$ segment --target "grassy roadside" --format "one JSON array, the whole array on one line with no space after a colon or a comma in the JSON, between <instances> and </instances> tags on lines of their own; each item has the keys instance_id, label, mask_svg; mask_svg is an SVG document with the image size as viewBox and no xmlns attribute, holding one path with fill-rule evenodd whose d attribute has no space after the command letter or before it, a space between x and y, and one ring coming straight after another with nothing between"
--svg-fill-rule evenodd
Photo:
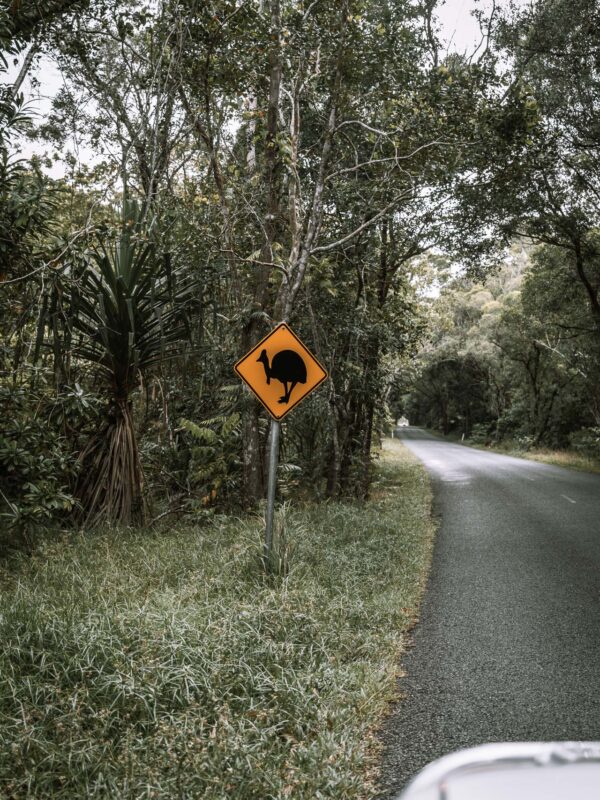
<instances>
[{"instance_id":1,"label":"grassy roadside","mask_svg":"<svg viewBox=\"0 0 600 800\"><path fill-rule=\"evenodd\" d=\"M467 438L461 440L460 436L450 434L445 436L438 431L430 430L431 434L462 444L479 449L503 454L576 470L596 473L600 473L600 461L571 450L554 450L547 448L539 448L525 449L516 442L511 440L494 444L483 444L479 442L474 442Z\"/></svg>"},{"instance_id":2,"label":"grassy roadside","mask_svg":"<svg viewBox=\"0 0 600 800\"><path fill-rule=\"evenodd\" d=\"M509 442L491 447L481 446L485 449L544 463L581 471L600 473L600 463L599 461L570 450L553 450L546 448L537 448L529 450L525 450L513 442Z\"/></svg>"},{"instance_id":3,"label":"grassy roadside","mask_svg":"<svg viewBox=\"0 0 600 800\"><path fill-rule=\"evenodd\" d=\"M373 796L378 754L374 731L393 694L404 632L414 620L429 561L433 536L429 488L423 468L399 442L387 441L378 466L373 500L364 507L335 503L289 512L287 522L293 548L290 575L281 580L261 578L256 566L260 530L257 521L220 518L204 528L177 526L143 534L126 531L66 538L1 571L0 627L3 646L0 656L0 796L7 798L234 798L353 799Z\"/></svg>"}]
</instances>

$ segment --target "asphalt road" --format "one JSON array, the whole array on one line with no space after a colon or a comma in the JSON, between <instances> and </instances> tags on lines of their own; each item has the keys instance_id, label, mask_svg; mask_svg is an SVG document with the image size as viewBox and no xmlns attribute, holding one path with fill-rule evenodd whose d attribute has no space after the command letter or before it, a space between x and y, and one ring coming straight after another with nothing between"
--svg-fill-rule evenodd
<instances>
[{"instance_id":1,"label":"asphalt road","mask_svg":"<svg viewBox=\"0 0 600 800\"><path fill-rule=\"evenodd\" d=\"M406 675L398 681L403 696L384 728L383 797L392 797L416 772L433 759L460 748L488 742L517 741L600 740L600 475L574 471L448 443L416 428L400 429L403 442L423 461L431 477L434 491L434 514L441 516L432 569L412 647L401 662Z\"/></svg>"}]
</instances>

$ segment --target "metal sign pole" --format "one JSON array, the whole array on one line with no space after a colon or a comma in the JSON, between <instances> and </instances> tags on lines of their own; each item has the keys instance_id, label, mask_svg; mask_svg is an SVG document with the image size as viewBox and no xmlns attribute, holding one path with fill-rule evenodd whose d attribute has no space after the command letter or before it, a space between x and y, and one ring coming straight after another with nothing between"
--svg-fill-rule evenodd
<instances>
[{"instance_id":1,"label":"metal sign pole","mask_svg":"<svg viewBox=\"0 0 600 800\"><path fill-rule=\"evenodd\" d=\"M277 478L277 472L279 449L280 422L272 418L271 424L269 466L267 500L266 523L264 550L264 561L266 570L270 567L273 539L273 523Z\"/></svg>"},{"instance_id":2,"label":"metal sign pole","mask_svg":"<svg viewBox=\"0 0 600 800\"><path fill-rule=\"evenodd\" d=\"M280 421L322 383L327 379L328 373L286 323L280 323L233 366L235 372L252 391L272 417L270 428L270 448L265 537L263 549L263 561L266 571L272 567L273 549L273 529L280 433Z\"/></svg>"}]
</instances>

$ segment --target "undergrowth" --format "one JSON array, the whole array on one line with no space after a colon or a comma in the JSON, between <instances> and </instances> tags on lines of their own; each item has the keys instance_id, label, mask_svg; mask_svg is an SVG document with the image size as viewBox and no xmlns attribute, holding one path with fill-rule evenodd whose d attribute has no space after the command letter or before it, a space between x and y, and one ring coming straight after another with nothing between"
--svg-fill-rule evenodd
<instances>
[{"instance_id":1,"label":"undergrowth","mask_svg":"<svg viewBox=\"0 0 600 800\"><path fill-rule=\"evenodd\" d=\"M0 683L0 796L7 798L226 798L266 800L273 798L372 798L378 761L375 728L393 694L404 630L413 622L430 555L432 536L429 490L423 470L398 442L388 442L379 464L375 500L362 507L335 503L287 512L288 536L293 543L288 574L280 578L263 575L257 567L261 531L259 520L220 517L205 527L175 526L149 532L115 531L67 536L46 544L31 557L21 557L2 568Z\"/></svg>"}]
</instances>

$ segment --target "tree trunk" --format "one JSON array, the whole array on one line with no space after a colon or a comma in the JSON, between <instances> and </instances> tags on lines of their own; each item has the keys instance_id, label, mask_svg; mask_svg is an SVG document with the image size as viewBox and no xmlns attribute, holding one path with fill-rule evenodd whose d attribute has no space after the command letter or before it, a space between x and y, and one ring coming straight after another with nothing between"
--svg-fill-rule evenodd
<instances>
[{"instance_id":1,"label":"tree trunk","mask_svg":"<svg viewBox=\"0 0 600 800\"><path fill-rule=\"evenodd\" d=\"M575 256L576 270L579 281L581 282L587 294L591 313L597 335L600 336L600 299L598 290L592 284L585 270L585 262L580 243L578 241L575 245Z\"/></svg>"},{"instance_id":2,"label":"tree trunk","mask_svg":"<svg viewBox=\"0 0 600 800\"><path fill-rule=\"evenodd\" d=\"M247 405L243 412L243 500L245 508L250 509L263 497L265 488L264 482L263 456L260 433L259 422L260 404L252 397L248 397Z\"/></svg>"},{"instance_id":3,"label":"tree trunk","mask_svg":"<svg viewBox=\"0 0 600 800\"><path fill-rule=\"evenodd\" d=\"M272 43L269 54L269 89L264 159L265 210L262 228L264 238L261 248L260 263L255 265L252 290L252 312L242 334L242 352L248 352L265 332L265 320L268 316L270 265L273 259L273 245L277 238L279 227L279 189L281 169L281 157L277 140L282 68L281 55L281 23L280 0L270 0L271 37ZM243 414L244 505L250 509L264 496L265 486L261 439L259 425L260 404L253 397L248 402ZM248 154L247 165L252 172L256 167L256 151Z\"/></svg>"},{"instance_id":4,"label":"tree trunk","mask_svg":"<svg viewBox=\"0 0 600 800\"><path fill-rule=\"evenodd\" d=\"M91 527L103 522L119 525L141 524L144 518L143 497L143 477L130 401L126 397L115 399L104 428L96 432L80 455L81 471L75 493L81 504L81 520Z\"/></svg>"},{"instance_id":5,"label":"tree trunk","mask_svg":"<svg viewBox=\"0 0 600 800\"><path fill-rule=\"evenodd\" d=\"M338 431L338 427L337 416L334 401L330 399L328 415L331 431L332 448L330 453L327 471L326 496L329 498L335 498L339 495L341 462L341 452Z\"/></svg>"},{"instance_id":6,"label":"tree trunk","mask_svg":"<svg viewBox=\"0 0 600 800\"><path fill-rule=\"evenodd\" d=\"M373 426L375 407L375 403L373 397L367 403L365 419L365 428L363 440L362 454L361 475L357 493L360 500L366 501L369 496L372 468L372 462L371 455Z\"/></svg>"}]
</instances>

